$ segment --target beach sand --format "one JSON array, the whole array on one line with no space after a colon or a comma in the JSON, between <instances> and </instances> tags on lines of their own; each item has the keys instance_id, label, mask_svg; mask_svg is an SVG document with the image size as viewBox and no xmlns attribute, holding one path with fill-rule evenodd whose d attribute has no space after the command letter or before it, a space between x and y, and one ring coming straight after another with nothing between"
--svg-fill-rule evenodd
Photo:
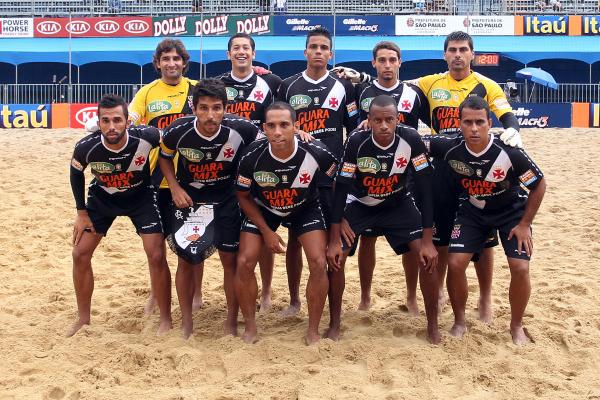
<instances>
[{"instance_id":1,"label":"beach sand","mask_svg":"<svg viewBox=\"0 0 600 400\"><path fill-rule=\"evenodd\" d=\"M470 329L462 341L447 334L453 320L449 305L440 315L443 343L435 347L425 342L425 318L420 294L421 317L411 318L403 310L405 287L400 258L393 254L384 239L379 239L371 312L358 312L359 288L356 258L349 260L343 310L343 336L340 342L325 340L309 348L301 342L307 326L306 302L299 317L283 318L277 313L288 302L284 260L277 256L274 278L274 311L258 316L260 342L247 346L237 338L221 336L225 307L220 264L214 255L205 265L204 308L194 315L195 331L189 342L179 338L180 315L173 286L173 309L176 328L164 337L155 336L159 316L143 317L143 307L148 294L149 274L141 243L128 219L118 219L94 255L95 290L92 305L92 324L70 339L63 336L77 314L71 275L71 234L75 211L69 183L69 163L74 143L83 136L80 130L1 130L0 233L0 388L0 399L242 399L257 398L280 399L513 399L600 399L600 200L600 129L549 129L523 131L525 147L547 176L548 189L534 226L535 253L530 267L533 289L524 322L536 343L521 347L513 346L508 329L510 314L508 299L509 270L501 249L497 248L493 291L494 323L489 327L476 320L477 285L473 267L469 268L470 295L467 308ZM174 276L176 259L169 251L169 262ZM320 328L328 324L327 306ZM307 271L305 266L302 291L306 285Z\"/></svg>"}]
</instances>

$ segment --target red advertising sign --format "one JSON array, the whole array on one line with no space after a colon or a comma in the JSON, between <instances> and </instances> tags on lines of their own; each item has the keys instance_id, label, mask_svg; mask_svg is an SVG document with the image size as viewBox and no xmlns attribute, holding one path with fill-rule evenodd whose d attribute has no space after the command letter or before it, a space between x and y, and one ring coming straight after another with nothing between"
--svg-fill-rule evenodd
<instances>
[{"instance_id":1,"label":"red advertising sign","mask_svg":"<svg viewBox=\"0 0 600 400\"><path fill-rule=\"evenodd\" d=\"M85 126L85 124L89 119L97 116L97 104L73 103L75 104L71 104L70 115L70 126L73 128L79 128L83 129Z\"/></svg>"},{"instance_id":2,"label":"red advertising sign","mask_svg":"<svg viewBox=\"0 0 600 400\"><path fill-rule=\"evenodd\" d=\"M88 18L34 18L34 37L118 37L141 36L153 36L152 27L152 17L92 17Z\"/></svg>"}]
</instances>

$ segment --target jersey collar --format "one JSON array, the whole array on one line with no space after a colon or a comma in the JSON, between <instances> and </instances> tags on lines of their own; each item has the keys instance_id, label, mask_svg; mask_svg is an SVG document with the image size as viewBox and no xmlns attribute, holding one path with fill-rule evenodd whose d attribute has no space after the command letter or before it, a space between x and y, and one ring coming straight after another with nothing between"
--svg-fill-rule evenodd
<instances>
[{"instance_id":1,"label":"jersey collar","mask_svg":"<svg viewBox=\"0 0 600 400\"><path fill-rule=\"evenodd\" d=\"M272 153L271 145L269 143L269 152L272 158L273 158L277 161L284 163L288 162L290 160L296 155L298 147L298 140L295 136L294 138L294 150L293 152L288 158L284 159L279 158Z\"/></svg>"},{"instance_id":2,"label":"jersey collar","mask_svg":"<svg viewBox=\"0 0 600 400\"><path fill-rule=\"evenodd\" d=\"M254 71L251 71L247 76L240 78L234 75L233 69L230 74L232 79L238 82L242 82L242 83L247 81L254 75Z\"/></svg>"},{"instance_id":3,"label":"jersey collar","mask_svg":"<svg viewBox=\"0 0 600 400\"><path fill-rule=\"evenodd\" d=\"M494 139L494 138L493 134L489 133L488 132L489 140L488 144L485 149L478 153L471 151L465 141L465 146L468 152L472 155L476 157L479 157L486 153L491 147L493 143Z\"/></svg>"},{"instance_id":4,"label":"jersey collar","mask_svg":"<svg viewBox=\"0 0 600 400\"><path fill-rule=\"evenodd\" d=\"M128 130L126 129L125 135L126 139L125 144L119 149L115 150L110 148L106 145L104 136L101 133L101 141L104 147L109 151L115 153L119 153L124 150L127 146L128 145L129 137Z\"/></svg>"},{"instance_id":5,"label":"jersey collar","mask_svg":"<svg viewBox=\"0 0 600 400\"><path fill-rule=\"evenodd\" d=\"M220 133L223 126L224 125L220 124L218 131L213 135L209 137L203 135L198 131L196 123L197 121L197 117L195 117L193 122L193 126L195 131L197 135L203 139L208 141L212 141L216 138L217 138Z\"/></svg>"},{"instance_id":6,"label":"jersey collar","mask_svg":"<svg viewBox=\"0 0 600 400\"><path fill-rule=\"evenodd\" d=\"M375 141L373 135L372 130L371 132L371 139L374 145L380 149L383 150L387 150L393 146L396 140L396 133L394 133L394 140L387 146L382 146Z\"/></svg>"},{"instance_id":7,"label":"jersey collar","mask_svg":"<svg viewBox=\"0 0 600 400\"><path fill-rule=\"evenodd\" d=\"M396 84L389 88L387 88L381 85L378 81L379 80L375 80L373 83L376 87L382 90L390 92L390 91L394 90L401 84L400 80L397 80Z\"/></svg>"},{"instance_id":8,"label":"jersey collar","mask_svg":"<svg viewBox=\"0 0 600 400\"><path fill-rule=\"evenodd\" d=\"M328 78L330 71L327 70L325 74L320 78L316 80L311 79L306 73L306 71L303 71L302 74L303 78L308 82L314 84L318 84L322 82Z\"/></svg>"}]
</instances>

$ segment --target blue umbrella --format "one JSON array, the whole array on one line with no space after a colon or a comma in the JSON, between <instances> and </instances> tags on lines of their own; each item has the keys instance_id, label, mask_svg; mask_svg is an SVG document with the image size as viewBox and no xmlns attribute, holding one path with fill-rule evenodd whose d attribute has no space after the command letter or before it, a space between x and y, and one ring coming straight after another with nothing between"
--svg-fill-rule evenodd
<instances>
[{"instance_id":1,"label":"blue umbrella","mask_svg":"<svg viewBox=\"0 0 600 400\"><path fill-rule=\"evenodd\" d=\"M524 78L541 85L555 89L558 89L558 85L555 80L551 74L539 68L528 67L516 71L516 77Z\"/></svg>"}]
</instances>

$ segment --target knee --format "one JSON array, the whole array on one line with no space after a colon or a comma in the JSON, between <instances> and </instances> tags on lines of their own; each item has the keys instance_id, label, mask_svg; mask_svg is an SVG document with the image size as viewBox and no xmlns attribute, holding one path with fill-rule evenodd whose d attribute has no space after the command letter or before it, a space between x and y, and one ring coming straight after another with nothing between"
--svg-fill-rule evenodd
<instances>
[{"instance_id":1,"label":"knee","mask_svg":"<svg viewBox=\"0 0 600 400\"><path fill-rule=\"evenodd\" d=\"M254 269L256 265L256 261L251 259L245 254L239 253L237 257L236 264L236 276L244 280L250 278L250 276L254 274Z\"/></svg>"},{"instance_id":2,"label":"knee","mask_svg":"<svg viewBox=\"0 0 600 400\"><path fill-rule=\"evenodd\" d=\"M150 268L158 270L163 269L166 265L166 255L164 249L160 247L147 251L147 257Z\"/></svg>"},{"instance_id":3,"label":"knee","mask_svg":"<svg viewBox=\"0 0 600 400\"><path fill-rule=\"evenodd\" d=\"M325 274L326 270L327 262L326 256L324 253L315 256L307 257L307 261L309 266L309 270L311 274L315 273L320 274Z\"/></svg>"},{"instance_id":4,"label":"knee","mask_svg":"<svg viewBox=\"0 0 600 400\"><path fill-rule=\"evenodd\" d=\"M77 246L73 248L72 253L74 268L81 269L85 269L90 262L92 257L93 252L86 249L82 249L81 247Z\"/></svg>"},{"instance_id":5,"label":"knee","mask_svg":"<svg viewBox=\"0 0 600 400\"><path fill-rule=\"evenodd\" d=\"M529 263L525 261L521 260L517 262L511 263L510 268L511 273L511 277L516 278L527 278L529 275Z\"/></svg>"},{"instance_id":6,"label":"knee","mask_svg":"<svg viewBox=\"0 0 600 400\"><path fill-rule=\"evenodd\" d=\"M448 274L464 274L468 265L468 261L467 263L463 262L460 258L456 257L450 256L448 260Z\"/></svg>"}]
</instances>

